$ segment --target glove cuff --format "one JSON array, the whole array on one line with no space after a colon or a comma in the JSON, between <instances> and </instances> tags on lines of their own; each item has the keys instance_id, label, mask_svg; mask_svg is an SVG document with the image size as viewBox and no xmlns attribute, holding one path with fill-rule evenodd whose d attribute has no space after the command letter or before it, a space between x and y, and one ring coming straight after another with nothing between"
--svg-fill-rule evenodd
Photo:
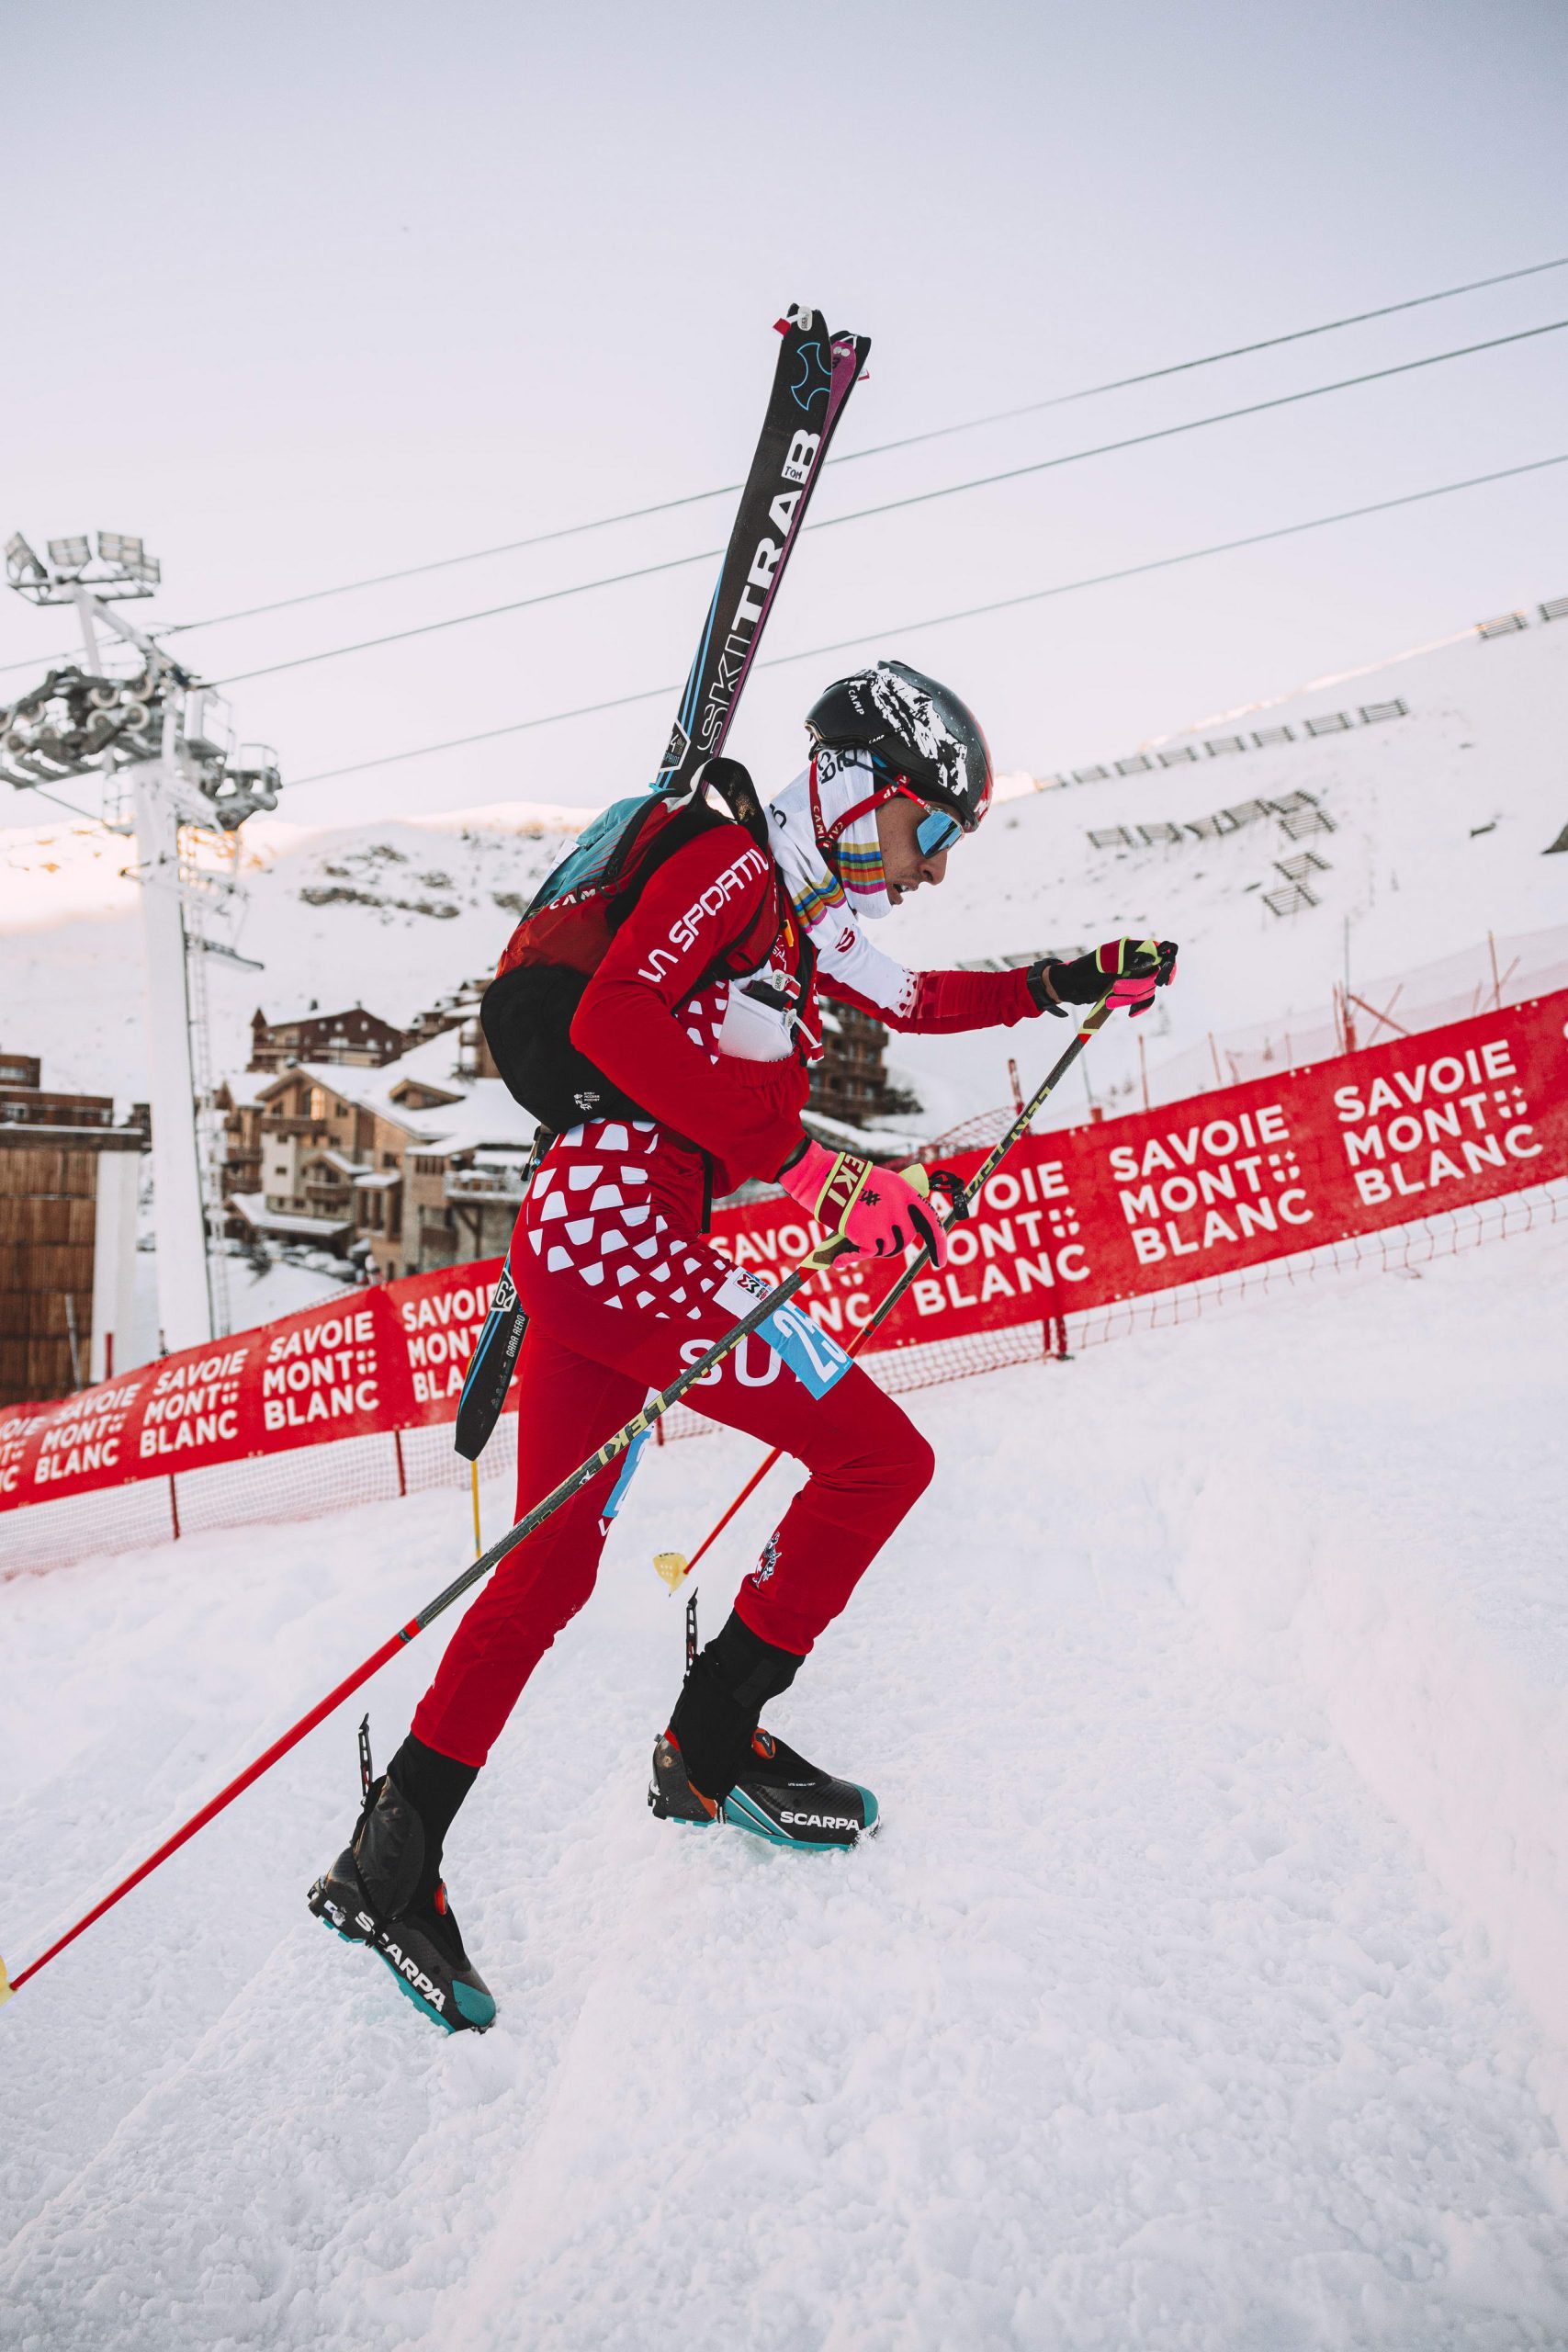
<instances>
[{"instance_id":1,"label":"glove cuff","mask_svg":"<svg viewBox=\"0 0 1568 2352\"><path fill-rule=\"evenodd\" d=\"M1037 1011L1061 1018L1067 1018L1066 1008L1053 997L1046 987L1046 973L1053 967L1047 959L1042 960L1027 967L1024 977L1031 998Z\"/></svg>"},{"instance_id":2,"label":"glove cuff","mask_svg":"<svg viewBox=\"0 0 1568 2352\"><path fill-rule=\"evenodd\" d=\"M829 1232L842 1232L871 1172L871 1163L854 1154L833 1152L808 1136L804 1148L779 1174L784 1189Z\"/></svg>"}]
</instances>

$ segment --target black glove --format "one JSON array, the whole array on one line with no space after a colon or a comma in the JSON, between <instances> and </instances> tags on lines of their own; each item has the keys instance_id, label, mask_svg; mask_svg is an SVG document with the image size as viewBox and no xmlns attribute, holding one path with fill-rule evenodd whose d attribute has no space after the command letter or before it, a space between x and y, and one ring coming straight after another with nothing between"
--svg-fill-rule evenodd
<instances>
[{"instance_id":1,"label":"black glove","mask_svg":"<svg viewBox=\"0 0 1568 2352\"><path fill-rule=\"evenodd\" d=\"M1178 950L1176 942L1122 938L1103 943L1100 947L1068 962L1043 960L1029 967L1026 976L1032 995L1040 1009L1062 1013L1066 1005L1095 1004L1111 990L1115 1006L1126 1005L1134 1015L1146 1010L1156 987L1168 986L1174 975Z\"/></svg>"}]
</instances>

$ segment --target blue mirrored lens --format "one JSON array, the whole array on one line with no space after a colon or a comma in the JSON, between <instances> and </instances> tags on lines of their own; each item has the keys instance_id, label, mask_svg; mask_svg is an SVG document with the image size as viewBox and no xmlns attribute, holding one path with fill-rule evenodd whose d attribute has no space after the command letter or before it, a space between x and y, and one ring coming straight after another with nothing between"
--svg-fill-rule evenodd
<instances>
[{"instance_id":1,"label":"blue mirrored lens","mask_svg":"<svg viewBox=\"0 0 1568 2352\"><path fill-rule=\"evenodd\" d=\"M926 854L934 854L951 848L958 840L962 830L956 819L946 811L933 810L922 819L917 829L917 842L921 852Z\"/></svg>"}]
</instances>

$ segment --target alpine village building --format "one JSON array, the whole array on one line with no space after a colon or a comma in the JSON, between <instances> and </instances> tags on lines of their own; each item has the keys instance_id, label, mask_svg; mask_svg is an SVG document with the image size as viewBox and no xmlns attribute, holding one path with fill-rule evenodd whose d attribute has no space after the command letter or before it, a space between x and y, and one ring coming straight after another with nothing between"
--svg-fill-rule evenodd
<instances>
[{"instance_id":1,"label":"alpine village building","mask_svg":"<svg viewBox=\"0 0 1568 2352\"><path fill-rule=\"evenodd\" d=\"M141 1158L151 1146L147 1106L136 1105L122 1122L110 1097L47 1091L38 1057L0 1052L0 1405L47 1401L107 1377L131 1360L138 1184Z\"/></svg>"},{"instance_id":2,"label":"alpine village building","mask_svg":"<svg viewBox=\"0 0 1568 2352\"><path fill-rule=\"evenodd\" d=\"M229 1232L364 1260L371 1278L385 1279L504 1252L516 1215L535 1125L501 1081L477 1016L482 978L451 991L402 1031L361 1006L326 1014L316 1008L279 1022L254 1014L250 1070L218 1091L227 1137L224 1184ZM880 1023L851 1007L825 1007L824 1057L814 1071L810 1107L836 1131L914 1107L887 1082L884 1066L887 1033Z\"/></svg>"}]
</instances>

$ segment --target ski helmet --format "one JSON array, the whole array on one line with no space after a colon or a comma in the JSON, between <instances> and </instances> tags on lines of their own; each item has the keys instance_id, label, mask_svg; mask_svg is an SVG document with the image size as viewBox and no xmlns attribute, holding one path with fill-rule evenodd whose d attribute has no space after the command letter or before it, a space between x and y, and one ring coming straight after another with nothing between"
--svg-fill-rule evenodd
<instances>
[{"instance_id":1,"label":"ski helmet","mask_svg":"<svg viewBox=\"0 0 1568 2352\"><path fill-rule=\"evenodd\" d=\"M993 770L985 736L972 711L952 690L900 662L886 661L829 685L807 712L806 724L814 742L826 748L867 751L878 767L906 782L931 807L949 812L966 833L976 830L990 803Z\"/></svg>"}]
</instances>

